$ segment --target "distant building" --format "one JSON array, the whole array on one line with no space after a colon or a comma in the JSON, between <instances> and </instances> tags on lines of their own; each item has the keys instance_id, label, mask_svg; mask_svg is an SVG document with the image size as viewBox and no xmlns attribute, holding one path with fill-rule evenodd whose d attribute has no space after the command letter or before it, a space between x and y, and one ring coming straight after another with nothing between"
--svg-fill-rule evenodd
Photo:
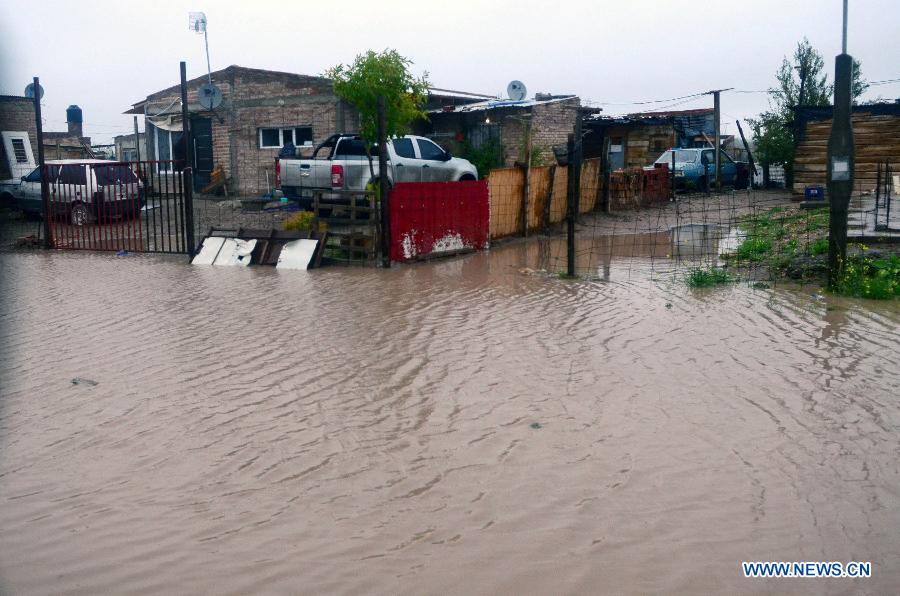
<instances>
[{"instance_id":1,"label":"distant building","mask_svg":"<svg viewBox=\"0 0 900 596\"><path fill-rule=\"evenodd\" d=\"M0 95L0 136L3 140L0 144L0 180L15 179L27 174L35 168L38 154L35 113L33 100L25 97Z\"/></svg>"},{"instance_id":2,"label":"distant building","mask_svg":"<svg viewBox=\"0 0 900 596\"><path fill-rule=\"evenodd\" d=\"M55 132L43 131L44 158L48 160L59 159L84 159L93 158L94 154L91 148L91 138L84 136L82 127L83 115L81 108L76 105L71 105L66 109L67 123L67 132Z\"/></svg>"},{"instance_id":3,"label":"distant building","mask_svg":"<svg viewBox=\"0 0 900 596\"><path fill-rule=\"evenodd\" d=\"M114 137L115 155L115 159L128 162L140 160L145 161L149 159L147 154L146 137L146 133L138 133L138 145L135 144L135 133L122 135Z\"/></svg>"},{"instance_id":4,"label":"distant building","mask_svg":"<svg viewBox=\"0 0 900 596\"><path fill-rule=\"evenodd\" d=\"M710 146L715 133L714 109L710 108L687 110L635 113L623 116L592 116L584 120L584 129L591 132L585 137L584 146L585 158L602 157L604 141L609 138L609 157L611 169L643 167L652 163L667 149L675 147L697 147ZM722 136L723 145L733 144L733 138Z\"/></svg>"}]
</instances>

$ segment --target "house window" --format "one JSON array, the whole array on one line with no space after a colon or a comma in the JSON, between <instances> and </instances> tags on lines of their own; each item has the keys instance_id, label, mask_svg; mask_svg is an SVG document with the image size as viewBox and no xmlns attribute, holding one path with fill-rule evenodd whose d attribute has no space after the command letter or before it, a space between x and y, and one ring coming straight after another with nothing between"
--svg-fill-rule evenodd
<instances>
[{"instance_id":1,"label":"house window","mask_svg":"<svg viewBox=\"0 0 900 596\"><path fill-rule=\"evenodd\" d=\"M160 162L158 165L158 171L162 172L167 171L171 171L173 167L172 161L182 161L186 159L185 150L182 131L168 131L160 128L156 128L156 136L155 151L156 159Z\"/></svg>"},{"instance_id":2,"label":"house window","mask_svg":"<svg viewBox=\"0 0 900 596\"><path fill-rule=\"evenodd\" d=\"M298 147L303 146L312 146L313 135L311 127L304 127L276 128L259 128L259 148L280 148L289 142Z\"/></svg>"},{"instance_id":3,"label":"house window","mask_svg":"<svg viewBox=\"0 0 900 596\"><path fill-rule=\"evenodd\" d=\"M23 138L11 138L15 158L17 163L28 163L28 159Z\"/></svg>"}]
</instances>

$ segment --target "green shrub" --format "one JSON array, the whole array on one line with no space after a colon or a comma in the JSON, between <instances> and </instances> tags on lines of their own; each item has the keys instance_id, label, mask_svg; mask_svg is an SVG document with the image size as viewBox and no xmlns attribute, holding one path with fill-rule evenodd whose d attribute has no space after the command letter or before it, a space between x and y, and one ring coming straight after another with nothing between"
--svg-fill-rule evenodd
<instances>
[{"instance_id":1,"label":"green shrub","mask_svg":"<svg viewBox=\"0 0 900 596\"><path fill-rule=\"evenodd\" d=\"M829 247L829 242L828 238L819 238L813 242L810 246L810 255L816 256L828 253Z\"/></svg>"},{"instance_id":2,"label":"green shrub","mask_svg":"<svg viewBox=\"0 0 900 596\"><path fill-rule=\"evenodd\" d=\"M708 269L703 269L699 268L693 269L688 273L687 282L688 286L694 288L707 287L734 282L735 280L728 272L720 268L713 267Z\"/></svg>"},{"instance_id":3,"label":"green shrub","mask_svg":"<svg viewBox=\"0 0 900 596\"><path fill-rule=\"evenodd\" d=\"M736 255L738 259L754 262L758 262L763 260L768 256L772 249L772 241L766 238L749 237L742 242L738 247L736 251Z\"/></svg>"},{"instance_id":4,"label":"green shrub","mask_svg":"<svg viewBox=\"0 0 900 596\"><path fill-rule=\"evenodd\" d=\"M890 299L900 297L900 257L894 255L888 258L874 260L870 258L861 256L848 258L844 268L844 272L835 289L836 293L848 296L875 299Z\"/></svg>"},{"instance_id":5,"label":"green shrub","mask_svg":"<svg viewBox=\"0 0 900 596\"><path fill-rule=\"evenodd\" d=\"M312 220L314 219L314 215L312 212L302 211L293 215L284 221L281 228L286 231L309 231L312 227Z\"/></svg>"}]
</instances>

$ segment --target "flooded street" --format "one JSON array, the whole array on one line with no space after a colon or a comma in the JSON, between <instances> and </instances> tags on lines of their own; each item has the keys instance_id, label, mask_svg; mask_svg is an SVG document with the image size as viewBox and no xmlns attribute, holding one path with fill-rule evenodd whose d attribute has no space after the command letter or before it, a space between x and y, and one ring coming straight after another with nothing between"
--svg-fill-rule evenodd
<instances>
[{"instance_id":1,"label":"flooded street","mask_svg":"<svg viewBox=\"0 0 900 596\"><path fill-rule=\"evenodd\" d=\"M533 273L563 254L562 245L516 242L468 257L390 269L332 268L299 273L263 268L191 267L185 258L90 253L26 252L0 254L0 594L201 593L774 593L895 593L900 582L900 306L823 297L816 286L755 290L744 284L701 292L670 276L651 275L668 242L649 238L647 259L620 257L614 241L596 258L597 280L572 282ZM744 579L741 561L872 561L870 579Z\"/></svg>"}]
</instances>

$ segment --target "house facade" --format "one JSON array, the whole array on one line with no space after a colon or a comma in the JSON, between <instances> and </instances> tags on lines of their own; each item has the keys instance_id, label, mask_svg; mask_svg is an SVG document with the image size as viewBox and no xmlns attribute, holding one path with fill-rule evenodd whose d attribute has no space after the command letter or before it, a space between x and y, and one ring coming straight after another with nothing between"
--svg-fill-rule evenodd
<instances>
[{"instance_id":1,"label":"house facade","mask_svg":"<svg viewBox=\"0 0 900 596\"><path fill-rule=\"evenodd\" d=\"M414 123L414 132L433 139L453 154L473 159L473 154L487 150L494 154L492 159L494 167L511 167L517 163L524 164L528 158L528 138L531 142L531 158L533 164L550 164L554 159L552 148L556 145L565 144L569 134L573 133L576 121L579 116L580 99L573 95L538 94L532 99L516 101L496 98L478 101L451 104L429 110L429 121Z\"/></svg>"},{"instance_id":2,"label":"house facade","mask_svg":"<svg viewBox=\"0 0 900 596\"><path fill-rule=\"evenodd\" d=\"M120 161L137 161L140 157L140 160L144 161L148 160L146 141L146 133L138 133L138 143L135 142L135 133L130 134L114 136L115 158Z\"/></svg>"},{"instance_id":3,"label":"house facade","mask_svg":"<svg viewBox=\"0 0 900 596\"><path fill-rule=\"evenodd\" d=\"M146 155L142 153L142 159L158 160L160 169L170 168L169 160L183 160L187 157L195 163L195 187L199 188L207 184L213 169L221 168L229 182L228 189L239 194L258 194L266 192L275 185L274 166L279 150L290 140L298 149L298 155L309 155L314 147L335 132L354 132L358 130L358 116L354 110L334 95L331 80L319 77L234 66L211 73L212 81L222 93L222 103L213 109L204 108L199 101L200 87L209 81L206 75L187 81L188 109L194 143L189 152L185 152L179 84L156 92L135 104L126 113L143 115L145 119Z\"/></svg>"}]
</instances>

